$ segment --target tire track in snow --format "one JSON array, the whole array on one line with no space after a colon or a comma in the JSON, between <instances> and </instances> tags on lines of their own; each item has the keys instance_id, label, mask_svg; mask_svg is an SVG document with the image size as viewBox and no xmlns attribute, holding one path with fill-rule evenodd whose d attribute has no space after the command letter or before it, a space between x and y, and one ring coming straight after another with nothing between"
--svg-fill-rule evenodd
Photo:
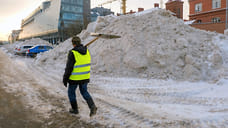
<instances>
[{"instance_id":1,"label":"tire track in snow","mask_svg":"<svg viewBox=\"0 0 228 128\"><path fill-rule=\"evenodd\" d=\"M128 101L139 102L154 103L159 104L157 103L170 104L174 104L191 105L210 106L217 106L224 105L228 105L228 98L224 98L208 97L196 97L189 95L188 94L188 93L192 94L195 92L193 91L184 93L172 92L165 92L157 91L152 89L148 90L140 90L137 92L131 92L131 90L121 90L115 89L117 90L105 90L105 95L111 96L116 98L130 100ZM95 90L95 93L104 93L104 91L102 90L96 89L95 88L91 90ZM128 98L130 97L135 97L133 98ZM123 97L122 94L125 94Z\"/></svg>"},{"instance_id":2,"label":"tire track in snow","mask_svg":"<svg viewBox=\"0 0 228 128\"><path fill-rule=\"evenodd\" d=\"M123 86L111 87L110 85L110 90L102 84L98 86L96 82L90 87L91 91L96 94L103 95L103 97L108 97L124 101L124 100L139 103L139 102L147 104L149 103L160 105L168 104L177 105L188 105L201 106L215 112L221 112L223 111L228 112L224 107L220 108L222 106L226 106L228 102L228 98L212 97L202 97L196 96L199 94L211 90L206 87L202 89L192 88L183 90L185 91L175 90L178 88L174 88L168 91L167 90L163 91L163 89L158 87L155 89L147 88L146 90L143 85L139 88L135 86L127 87ZM140 126L147 127L178 127L215 127L224 128L228 126L228 117L224 115L224 116L213 117L211 116L207 118L206 117L198 119L192 119L190 118L178 120L174 118L169 120L165 119L152 119L145 116L129 109L125 107L121 107L112 103L112 100L107 100L101 97L97 99L101 105L103 110L103 106L108 109L114 109L119 112L112 113L114 112L109 112L109 115L114 115L117 119L121 120L125 127L131 126L133 124L133 126L142 127ZM138 126L129 121L129 120L137 122ZM112 83L114 81L109 81L104 84Z\"/></svg>"},{"instance_id":3,"label":"tire track in snow","mask_svg":"<svg viewBox=\"0 0 228 128\"><path fill-rule=\"evenodd\" d=\"M71 117L69 113L65 109L65 103L66 99L58 93L53 92L47 85L41 85L46 83L48 83L50 78L48 76L44 71L42 74L42 70L36 70L36 68L31 66L30 69L23 65L16 65L14 60L9 59L9 57L3 53L2 53L0 48L0 59L2 60L0 63L0 76L1 74L0 80L4 85L4 89L15 94L12 96L20 97L25 108L23 109L22 114L24 110L25 112L32 114L36 114L27 117L33 118L39 122L41 128L60 128L80 127L93 128L97 127L102 128L103 126L97 123L91 123L84 121L79 118ZM37 127L35 121L31 120L24 121L16 121L20 123L28 123L26 124L15 124L12 126L18 126L18 127L22 126L29 127ZM6 113L11 114L8 118L14 117L15 111L13 110L14 114L6 112ZM16 123L10 120L6 117L7 120L11 121L11 123ZM10 103L16 99L7 101ZM24 116L27 114L23 114L19 116ZM40 78L43 82L39 82ZM0 115L0 121L1 119L1 113ZM24 118L20 119L20 120L24 120ZM19 112L15 114L20 114ZM36 77L37 75L38 73L38 77ZM55 88L57 87L52 87ZM17 104L16 107L17 109ZM10 109L12 108L7 108Z\"/></svg>"},{"instance_id":4,"label":"tire track in snow","mask_svg":"<svg viewBox=\"0 0 228 128\"><path fill-rule=\"evenodd\" d=\"M144 127L142 128L149 127L167 127L167 126L175 128L180 126L189 128L192 127L197 127L201 126L210 127L215 127L226 128L224 127L228 125L227 120L216 119L210 120L212 119L204 120L185 120L187 119L181 120L175 120L157 119L153 119L147 118L138 114L137 113L127 109L113 104L109 102L99 98L97 98L97 100L99 103L101 108L105 110L102 111L108 111L103 108L110 109L117 111L114 113L116 114L110 113L110 115L115 115L115 118L117 118L123 122L121 124L125 127ZM132 121L137 122L137 124L128 124L130 119L131 122ZM113 124L114 126L116 125L114 124Z\"/></svg>"},{"instance_id":5,"label":"tire track in snow","mask_svg":"<svg viewBox=\"0 0 228 128\"><path fill-rule=\"evenodd\" d=\"M203 127L201 126L208 127L215 127L224 128L228 125L226 117L222 120L220 118L206 119L195 119L189 120L191 119L175 120L159 119L151 119L136 113L123 107L110 103L110 102L100 98L97 98L99 105L103 110L101 111L109 111L111 108L113 112L115 109L115 113L110 113L107 115L114 115L115 117L123 122L121 124L125 127L135 127L133 126L142 127L167 127L167 126L175 128L180 126L189 128L196 127ZM131 121L137 122L137 124L131 124L133 123L127 124Z\"/></svg>"},{"instance_id":6,"label":"tire track in snow","mask_svg":"<svg viewBox=\"0 0 228 128\"><path fill-rule=\"evenodd\" d=\"M109 114L116 116L114 117L118 119L122 122L120 124L126 127L132 127L136 125L139 126L149 126L147 127L153 126L153 121L149 121L151 120L144 118L146 117L141 116L134 112L126 109L122 107L112 104L111 103L99 98L97 98L98 104L99 102L99 107L103 109L103 111L107 111L106 112L110 110L111 108L113 112L114 110L115 112L116 113L111 113ZM128 124L129 121L133 121L132 120L137 122L138 123L133 125L131 124L132 123ZM113 124L114 126L116 125L114 124Z\"/></svg>"}]
</instances>

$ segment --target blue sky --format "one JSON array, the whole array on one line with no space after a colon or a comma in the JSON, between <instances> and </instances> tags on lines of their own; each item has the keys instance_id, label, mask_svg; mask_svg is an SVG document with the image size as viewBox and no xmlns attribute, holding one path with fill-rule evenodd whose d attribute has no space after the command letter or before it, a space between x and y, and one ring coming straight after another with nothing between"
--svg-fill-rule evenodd
<instances>
[{"instance_id":1,"label":"blue sky","mask_svg":"<svg viewBox=\"0 0 228 128\"><path fill-rule=\"evenodd\" d=\"M8 38L9 33L11 33L11 31L16 29L20 29L21 20L27 16L28 15L45 0L1 0L0 3L0 40L7 40ZM127 11L132 10L136 11L138 7L142 7L146 9L152 8L154 7L154 3L160 3L160 0L127 0ZM110 9L115 12L121 12L120 7L120 0L117 0L117 2L113 2L112 4L108 4L103 7L105 7ZM91 7L94 7L103 2L108 1L106 0L91 0ZM188 11L187 3L183 6L187 6L183 9L185 10L184 12ZM163 1L164 5L168 0L163 0L164 2ZM187 16L187 14L186 13L184 17L186 20ZM188 0L184 0L185 4ZM163 4L163 8L165 7Z\"/></svg>"}]
</instances>

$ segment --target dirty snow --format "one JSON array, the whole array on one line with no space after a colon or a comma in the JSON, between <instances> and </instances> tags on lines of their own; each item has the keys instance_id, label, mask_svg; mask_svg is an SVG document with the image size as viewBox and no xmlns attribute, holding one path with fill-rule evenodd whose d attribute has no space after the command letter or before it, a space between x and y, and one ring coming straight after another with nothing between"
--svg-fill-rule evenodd
<instances>
[{"instance_id":1,"label":"dirty snow","mask_svg":"<svg viewBox=\"0 0 228 128\"><path fill-rule=\"evenodd\" d=\"M195 21L196 20L192 20L190 21L185 21L185 24L189 25L194 23Z\"/></svg>"},{"instance_id":2,"label":"dirty snow","mask_svg":"<svg viewBox=\"0 0 228 128\"><path fill-rule=\"evenodd\" d=\"M228 101L227 97L228 83L228 79L222 79L215 84L211 84L204 82L180 82L172 80L151 79L141 78L119 77L105 77L101 75L94 75L93 73L89 86L89 90L95 101L98 108L98 112L96 116L92 118L89 117L89 110L84 100L77 89L77 96L81 120L87 121L89 123L99 123L109 127L142 127L146 128L153 127L167 127L171 128L182 127L227 127L228 117ZM10 92L17 92L19 96L24 96L25 101L28 103L28 107L33 109L48 119L51 112L59 113L63 108L67 114L67 111L70 106L67 99L67 90L62 84L61 79L63 71L59 69L53 70L34 65L34 59L20 58L15 61L10 59L3 59L8 68L4 67L5 73L1 74L1 80L3 80L7 86L3 87ZM23 70L23 74L13 74L15 76L8 76L9 72L14 72L21 73ZM17 67L11 70L7 70L11 67ZM42 97L42 93L46 95L46 97ZM15 79L19 83L14 83ZM55 104L51 102L53 100Z\"/></svg>"},{"instance_id":3,"label":"dirty snow","mask_svg":"<svg viewBox=\"0 0 228 128\"><path fill-rule=\"evenodd\" d=\"M47 45L51 46L51 44L47 41L43 40L39 38L33 38L28 40L22 41L16 41L16 42L12 44L8 44L4 45L5 46L1 49L6 52L11 56L13 56L14 52L13 51L14 49L20 46L27 45L33 45L31 46L40 45Z\"/></svg>"},{"instance_id":4,"label":"dirty snow","mask_svg":"<svg viewBox=\"0 0 228 128\"><path fill-rule=\"evenodd\" d=\"M140 16L129 15L117 17L113 16L99 17L97 21L90 24L88 28L79 35L85 44L94 38L89 35L90 32L107 33L121 35L122 37L118 39L99 39L93 44L88 47L92 56L92 70L91 81L88 87L98 107L98 112L95 117L89 118L89 110L85 102L77 89L77 96L80 114L80 119L93 123L97 122L103 124L108 127L167 127L171 128L184 127L214 127L223 128L228 127L228 85L228 63L228 37L220 34L198 30L184 24L184 22L172 16L169 12L158 9ZM51 98L47 95L47 100L39 99L40 91L46 90L45 94L50 94L56 97L56 103L63 104L67 112L70 106L67 99L67 89L63 86L62 81L68 51L72 48L70 38L50 51L41 55L34 59L22 58L17 58L13 57L14 60L9 60L9 63L14 63L21 70L35 78L38 84L37 85L29 84L28 77L16 85L11 83L11 78L1 74L1 78L8 84L7 89L13 91L22 90L26 99L34 98L34 101L27 100L34 109L48 117L48 111L56 110L56 114L61 107L47 104ZM17 79L23 79L23 75ZM9 50L4 46L5 51Z\"/></svg>"},{"instance_id":5,"label":"dirty snow","mask_svg":"<svg viewBox=\"0 0 228 128\"><path fill-rule=\"evenodd\" d=\"M220 34L198 30L187 25L181 20L174 17L167 11L160 9L154 9L142 15L129 15L117 17L111 16L99 17L96 22L90 24L86 30L81 33L80 36L85 44L94 38L89 35L90 32L113 34L123 36L118 39L99 39L89 47L92 57L92 70L94 73L112 76L125 76L150 78L169 79L180 80L199 81L201 80L214 82L218 80L222 77L224 68L223 65L224 64L223 59L222 52L218 44L220 42L228 43L228 38L225 36ZM48 53L38 59L37 63L41 65L55 63L53 60L58 59L62 65L66 62L66 57L68 50L72 47L69 39L59 46L49 54Z\"/></svg>"}]
</instances>

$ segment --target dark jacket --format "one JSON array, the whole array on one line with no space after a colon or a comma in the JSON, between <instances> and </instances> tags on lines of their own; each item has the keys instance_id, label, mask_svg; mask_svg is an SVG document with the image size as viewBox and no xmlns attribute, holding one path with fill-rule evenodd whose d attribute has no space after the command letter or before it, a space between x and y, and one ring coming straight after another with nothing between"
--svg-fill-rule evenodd
<instances>
[{"instance_id":1,"label":"dark jacket","mask_svg":"<svg viewBox=\"0 0 228 128\"><path fill-rule=\"evenodd\" d=\"M67 64L66 65L65 72L63 78L63 83L66 82L68 82L70 86L71 85L78 84L82 84L86 82L89 82L89 79L83 80L69 80L69 78L73 70L74 66L74 64L75 64L77 60L75 61L74 55L72 51L70 49L68 56ZM87 47L86 47L82 45L78 46L77 46L72 49L73 50L78 51L80 54L85 55L87 52Z\"/></svg>"}]
</instances>

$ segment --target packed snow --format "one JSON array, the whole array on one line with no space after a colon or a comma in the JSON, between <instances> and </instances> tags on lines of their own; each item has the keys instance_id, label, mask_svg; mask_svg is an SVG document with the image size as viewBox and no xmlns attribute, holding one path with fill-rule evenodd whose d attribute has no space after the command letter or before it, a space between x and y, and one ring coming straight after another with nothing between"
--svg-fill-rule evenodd
<instances>
[{"instance_id":1,"label":"packed snow","mask_svg":"<svg viewBox=\"0 0 228 128\"><path fill-rule=\"evenodd\" d=\"M30 45L34 46L37 45L52 45L47 41L43 40L39 38L33 38L28 40L22 41L17 41L13 44L8 44L4 46L4 47L8 49L8 51L13 51L17 46Z\"/></svg>"},{"instance_id":2,"label":"packed snow","mask_svg":"<svg viewBox=\"0 0 228 128\"><path fill-rule=\"evenodd\" d=\"M77 96L80 114L80 118L91 123L97 122L108 127L167 127L171 128L182 127L228 127L228 70L228 37L224 35L216 33L199 30L186 25L183 21L172 16L170 12L160 9L147 11L141 15L132 15L99 17L96 22L89 24L88 28L79 35L85 44L95 38L89 35L93 32L121 35L121 38L115 39L99 39L88 47L92 57L92 70L91 81L88 87L90 92L93 97L98 108L98 114L94 117L89 119L89 109L77 90ZM21 76L17 79L25 79L18 83L12 83L12 76L8 75L11 71L4 70L5 74L1 74L1 78L7 85L5 88L9 91L22 91L29 105L43 115L48 118L49 112L55 110L56 114L61 110L59 106L64 107L66 113L70 106L67 99L67 90L62 83L62 78L69 50L72 49L71 40L70 38L48 52L41 54L34 59L11 56L12 59L4 59L7 64L10 64L4 68L16 67L16 71L29 74L30 78ZM3 50L9 55L11 49L7 46L3 46ZM39 98L42 92L48 95L46 100ZM54 96L56 100L56 104L48 104ZM33 77L37 81L29 83ZM1 58L7 57L3 52ZM9 46L13 48L16 44Z\"/></svg>"},{"instance_id":3,"label":"packed snow","mask_svg":"<svg viewBox=\"0 0 228 128\"><path fill-rule=\"evenodd\" d=\"M80 34L80 36L85 44L93 39L89 34L90 32L113 34L119 35L122 37L118 39L99 39L89 47L92 57L92 71L95 73L113 76L124 76L137 77L152 78L167 79L182 80L197 81L201 80L206 81L218 81L223 74L224 66L223 68L224 61L223 63L222 51L218 45L219 42L228 43L228 38L223 35L204 31L193 28L185 24L182 20L172 16L167 10L155 9L141 15L129 15L117 17L111 16L99 17L95 23L91 23L87 29ZM66 56L69 49L71 49L71 41L69 38L50 53L45 54L36 62L42 65L46 63L49 64L56 62L52 60L58 59L63 65L66 61Z\"/></svg>"},{"instance_id":4,"label":"packed snow","mask_svg":"<svg viewBox=\"0 0 228 128\"><path fill-rule=\"evenodd\" d=\"M9 56L13 56L14 53L13 52L14 49L20 47L20 46L29 45L33 46L38 45L47 45L51 46L51 44L47 41L43 40L39 38L33 38L28 40L22 41L17 41L13 44L8 44L4 45L3 50L9 54L11 55Z\"/></svg>"}]
</instances>

